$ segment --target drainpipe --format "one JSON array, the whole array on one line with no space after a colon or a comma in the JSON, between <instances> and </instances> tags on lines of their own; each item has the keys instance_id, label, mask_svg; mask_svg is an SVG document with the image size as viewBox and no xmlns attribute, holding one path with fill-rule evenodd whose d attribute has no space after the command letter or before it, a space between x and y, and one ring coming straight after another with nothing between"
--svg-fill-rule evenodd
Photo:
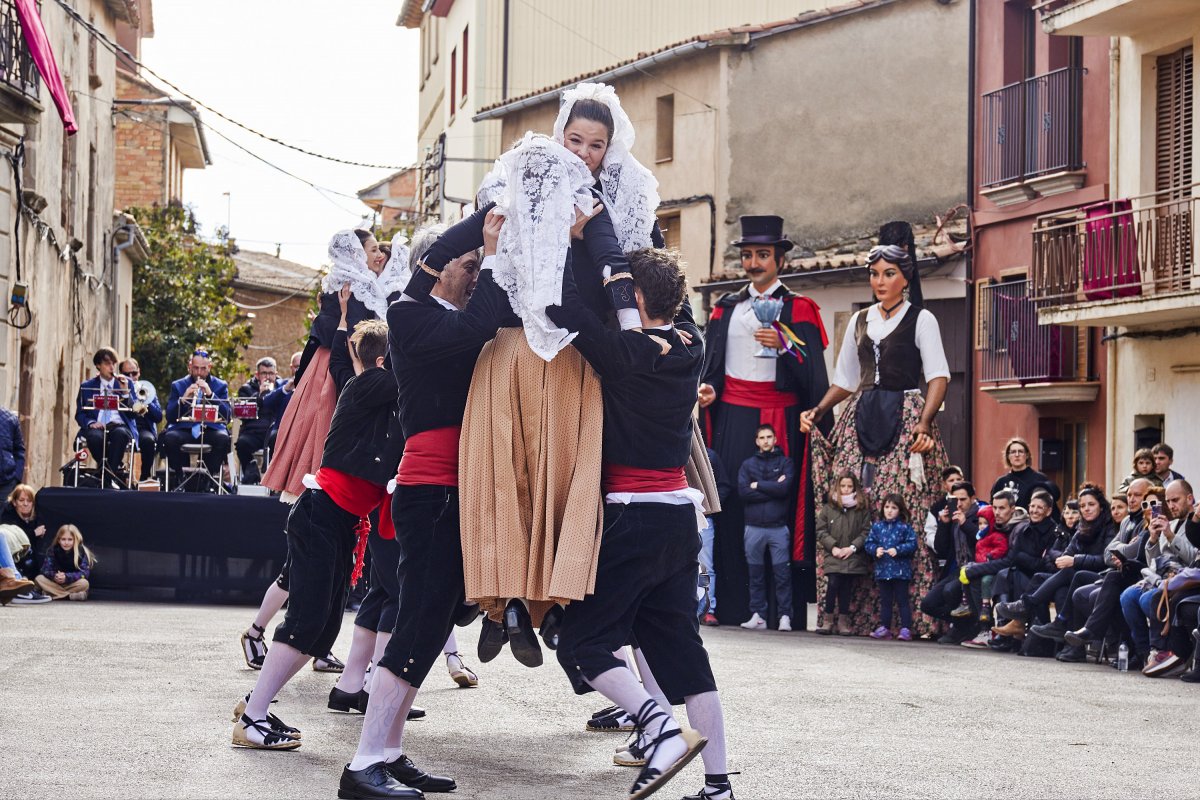
<instances>
[{"instance_id":1,"label":"drainpipe","mask_svg":"<svg viewBox=\"0 0 1200 800\"><path fill-rule=\"evenodd\" d=\"M116 342L120 340L117 334L117 327L120 323L119 294L119 259L121 252L133 245L136 241L135 237L136 225L127 223L118 227L113 231L112 268L111 287L112 307L110 311L110 316L112 321L110 341ZM116 244L118 233L125 233L125 242Z\"/></svg>"},{"instance_id":2,"label":"drainpipe","mask_svg":"<svg viewBox=\"0 0 1200 800\"><path fill-rule=\"evenodd\" d=\"M1105 336L1101 340L1106 350L1106 366L1105 387L1106 391L1105 426L1105 477L1109 486L1115 485L1116 475L1115 469L1117 444L1117 388L1118 350L1121 346L1118 340L1104 341L1109 338ZM1120 39L1114 36L1110 40L1109 63L1110 93L1110 120L1109 133L1110 151L1109 200L1117 196L1114 187L1121 188L1119 171L1120 161L1120 134L1119 119L1120 97L1119 85L1120 77Z\"/></svg>"},{"instance_id":3,"label":"drainpipe","mask_svg":"<svg viewBox=\"0 0 1200 800\"><path fill-rule=\"evenodd\" d=\"M509 46L510 4L510 0L504 0L503 7L503 14L502 35L503 39L502 46L502 65L501 100L504 101L508 99L509 70Z\"/></svg>"},{"instance_id":4,"label":"drainpipe","mask_svg":"<svg viewBox=\"0 0 1200 800\"><path fill-rule=\"evenodd\" d=\"M975 118L977 106L976 93L976 22L977 0L971 0L969 7L968 52L968 68L967 197L968 207L973 213L975 202L975 179L976 131ZM975 364L976 352L972 342L968 347L968 356L965 362L965 381L967 385L965 416L966 430L971 433L966 437L966 454L964 468L974 472L974 410L976 394L975 379ZM976 311L975 304L975 247L967 249L966 270L967 277L966 288L967 318L973 329ZM969 241L974 242L973 214L968 213Z\"/></svg>"}]
</instances>

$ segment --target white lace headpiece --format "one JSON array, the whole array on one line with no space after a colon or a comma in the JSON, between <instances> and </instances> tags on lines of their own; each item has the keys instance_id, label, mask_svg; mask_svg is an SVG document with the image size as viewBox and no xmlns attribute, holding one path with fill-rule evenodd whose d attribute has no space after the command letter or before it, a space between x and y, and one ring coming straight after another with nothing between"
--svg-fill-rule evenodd
<instances>
[{"instance_id":1,"label":"white lace headpiece","mask_svg":"<svg viewBox=\"0 0 1200 800\"><path fill-rule=\"evenodd\" d=\"M391 240L391 254L383 270L376 279L376 283L385 300L394 293L403 291L411 276L409 269L409 256L410 250L407 244L407 237L402 233L396 233Z\"/></svg>"},{"instance_id":2,"label":"white lace headpiece","mask_svg":"<svg viewBox=\"0 0 1200 800\"><path fill-rule=\"evenodd\" d=\"M564 131L573 106L578 100L589 99L604 103L610 110L614 123L614 130L599 173L603 201L611 217L620 246L625 253L652 246L651 231L656 220L655 212L659 204L658 182L649 169L636 160L631 153L635 138L634 128L614 89L607 84L584 82L563 93L559 112L554 124L553 137L560 144L564 144Z\"/></svg>"},{"instance_id":3,"label":"white lace headpiece","mask_svg":"<svg viewBox=\"0 0 1200 800\"><path fill-rule=\"evenodd\" d=\"M331 269L322 282L322 293L337 293L344 284L349 283L354 297L359 300L380 319L385 319L388 305L387 295L383 294L376 275L368 267L366 253L354 230L341 230L333 236L328 247L328 254L331 261Z\"/></svg>"},{"instance_id":4,"label":"white lace headpiece","mask_svg":"<svg viewBox=\"0 0 1200 800\"><path fill-rule=\"evenodd\" d=\"M592 178L584 163L568 150L544 135L527 133L520 143L497 160L495 169L501 172L496 211L507 217L499 238L493 276L497 284L506 291L513 309L522 320L527 340L532 350L548 362L567 345L575 335L554 325L545 314L545 307L561 303L563 274L576 207L589 214L594 203L590 190Z\"/></svg>"}]
</instances>

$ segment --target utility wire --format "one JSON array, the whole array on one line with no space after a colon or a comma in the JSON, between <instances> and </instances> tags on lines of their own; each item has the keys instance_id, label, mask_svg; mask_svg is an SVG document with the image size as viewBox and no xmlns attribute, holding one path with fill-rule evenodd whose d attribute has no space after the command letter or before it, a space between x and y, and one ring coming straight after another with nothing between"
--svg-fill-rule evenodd
<instances>
[{"instance_id":1,"label":"utility wire","mask_svg":"<svg viewBox=\"0 0 1200 800\"><path fill-rule=\"evenodd\" d=\"M257 130L227 115L198 99L136 58L132 53L112 40L85 19L65 0L56 0L57 4L75 21L112 52L123 56L131 62L192 102L230 123L254 135L286 148L313 157L346 165L396 171L413 168L417 165L401 166L361 162L327 155L294 145L275 137Z\"/></svg>"}]
</instances>

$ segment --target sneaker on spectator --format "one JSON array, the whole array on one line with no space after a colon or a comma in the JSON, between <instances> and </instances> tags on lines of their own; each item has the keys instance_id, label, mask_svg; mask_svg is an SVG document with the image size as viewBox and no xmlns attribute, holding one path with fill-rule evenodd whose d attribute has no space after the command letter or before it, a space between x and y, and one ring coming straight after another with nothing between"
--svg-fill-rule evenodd
<instances>
[{"instance_id":1,"label":"sneaker on spectator","mask_svg":"<svg viewBox=\"0 0 1200 800\"><path fill-rule=\"evenodd\" d=\"M720 625L718 618L710 612L706 612L700 620L700 624L706 626L716 627Z\"/></svg>"},{"instance_id":2,"label":"sneaker on spectator","mask_svg":"<svg viewBox=\"0 0 1200 800\"><path fill-rule=\"evenodd\" d=\"M995 606L996 615L1010 620L1015 620L1023 622L1028 621L1029 611L1023 601L1019 600L1002 602Z\"/></svg>"},{"instance_id":3,"label":"sneaker on spectator","mask_svg":"<svg viewBox=\"0 0 1200 800\"><path fill-rule=\"evenodd\" d=\"M980 649L987 648L991 638L991 634L989 630L985 629L979 632L975 637L969 640L961 642L962 646L975 649Z\"/></svg>"},{"instance_id":4,"label":"sneaker on spectator","mask_svg":"<svg viewBox=\"0 0 1200 800\"><path fill-rule=\"evenodd\" d=\"M937 639L938 644L956 645L960 644L970 639L975 635L968 626L961 625L956 625L951 627L949 631Z\"/></svg>"},{"instance_id":5,"label":"sneaker on spectator","mask_svg":"<svg viewBox=\"0 0 1200 800\"><path fill-rule=\"evenodd\" d=\"M905 641L907 642L912 640L912 634L909 628L905 627L902 627L899 632L897 638L901 641Z\"/></svg>"},{"instance_id":6,"label":"sneaker on spectator","mask_svg":"<svg viewBox=\"0 0 1200 800\"><path fill-rule=\"evenodd\" d=\"M893 638L890 630L883 626L879 626L868 635L872 638L879 640L889 640Z\"/></svg>"},{"instance_id":7,"label":"sneaker on spectator","mask_svg":"<svg viewBox=\"0 0 1200 800\"><path fill-rule=\"evenodd\" d=\"M740 624L740 627L750 630L764 630L768 627L766 621L756 612L752 614L750 619Z\"/></svg>"},{"instance_id":8,"label":"sneaker on spectator","mask_svg":"<svg viewBox=\"0 0 1200 800\"><path fill-rule=\"evenodd\" d=\"M53 599L36 588L25 592L20 593L14 596L11 601L13 605L27 605L49 603Z\"/></svg>"},{"instance_id":9,"label":"sneaker on spectator","mask_svg":"<svg viewBox=\"0 0 1200 800\"><path fill-rule=\"evenodd\" d=\"M793 630L790 618L788 615L781 615L779 621L778 630L784 632L789 632Z\"/></svg>"},{"instance_id":10,"label":"sneaker on spectator","mask_svg":"<svg viewBox=\"0 0 1200 800\"><path fill-rule=\"evenodd\" d=\"M955 618L964 618L970 616L971 612L970 606L966 603L962 603L950 612L951 616Z\"/></svg>"},{"instance_id":11,"label":"sneaker on spectator","mask_svg":"<svg viewBox=\"0 0 1200 800\"><path fill-rule=\"evenodd\" d=\"M1067 645L1062 648L1055 657L1057 661L1068 663L1081 663L1086 661L1086 652L1084 648Z\"/></svg>"},{"instance_id":12,"label":"sneaker on spectator","mask_svg":"<svg viewBox=\"0 0 1200 800\"><path fill-rule=\"evenodd\" d=\"M1019 652L1022 644L1022 640L1015 637L997 635L988 644L989 649L995 652Z\"/></svg>"},{"instance_id":13,"label":"sneaker on spectator","mask_svg":"<svg viewBox=\"0 0 1200 800\"><path fill-rule=\"evenodd\" d=\"M1151 657L1147 661L1142 673L1149 677L1159 677L1164 676L1182 662L1179 656L1168 650L1152 651Z\"/></svg>"}]
</instances>

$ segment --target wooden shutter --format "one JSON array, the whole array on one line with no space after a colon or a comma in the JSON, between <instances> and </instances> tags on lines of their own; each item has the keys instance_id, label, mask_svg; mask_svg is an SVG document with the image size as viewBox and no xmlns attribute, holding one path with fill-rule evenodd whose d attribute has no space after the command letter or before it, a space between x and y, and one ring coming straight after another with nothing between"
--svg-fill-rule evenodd
<instances>
[{"instance_id":1,"label":"wooden shutter","mask_svg":"<svg viewBox=\"0 0 1200 800\"><path fill-rule=\"evenodd\" d=\"M1193 94L1193 49L1189 47L1157 58L1156 169L1156 191L1165 192L1170 189L1186 189L1192 182ZM1173 195L1160 200L1178 199Z\"/></svg>"}]
</instances>

